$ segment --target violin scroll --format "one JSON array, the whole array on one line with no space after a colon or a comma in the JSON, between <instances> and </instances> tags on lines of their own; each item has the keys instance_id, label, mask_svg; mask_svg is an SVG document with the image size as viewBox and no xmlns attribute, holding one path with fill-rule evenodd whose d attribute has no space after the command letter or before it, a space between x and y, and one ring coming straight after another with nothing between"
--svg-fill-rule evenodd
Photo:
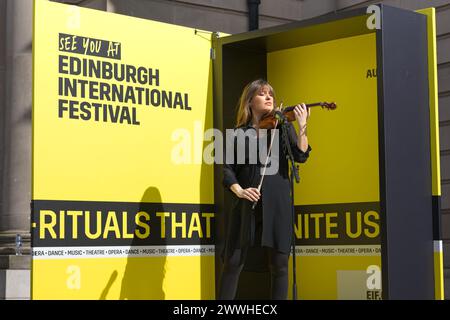
<instances>
[{"instance_id":1,"label":"violin scroll","mask_svg":"<svg viewBox=\"0 0 450 320\"><path fill-rule=\"evenodd\" d=\"M337 106L335 102L329 102L331 103L325 102L320 102L320 106L323 108L325 108L329 110L334 110L338 107ZM308 105L307 106L308 108Z\"/></svg>"}]
</instances>

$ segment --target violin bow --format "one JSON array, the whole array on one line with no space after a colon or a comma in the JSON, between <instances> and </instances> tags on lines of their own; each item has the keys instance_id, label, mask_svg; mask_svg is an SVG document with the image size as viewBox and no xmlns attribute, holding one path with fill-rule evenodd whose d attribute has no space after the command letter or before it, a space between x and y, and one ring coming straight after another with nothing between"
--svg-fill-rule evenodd
<instances>
[{"instance_id":1,"label":"violin bow","mask_svg":"<svg viewBox=\"0 0 450 320\"><path fill-rule=\"evenodd\" d=\"M271 140L268 152L266 157L264 166L260 181L257 188L258 192L260 192L265 175L266 170L268 162L268 160L270 156L275 135L276 134L272 134L271 136ZM255 201L252 206L252 210L254 210L258 202L259 201ZM278 124L278 118L275 123L274 129L273 129L274 131ZM281 102L279 109L282 110L282 107L283 103Z\"/></svg>"}]
</instances>

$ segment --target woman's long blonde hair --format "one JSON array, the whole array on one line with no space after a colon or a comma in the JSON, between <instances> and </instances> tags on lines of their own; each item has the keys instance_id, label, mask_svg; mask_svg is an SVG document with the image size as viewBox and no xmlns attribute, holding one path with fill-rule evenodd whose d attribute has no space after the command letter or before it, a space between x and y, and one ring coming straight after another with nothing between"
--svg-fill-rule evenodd
<instances>
[{"instance_id":1,"label":"woman's long blonde hair","mask_svg":"<svg viewBox=\"0 0 450 320\"><path fill-rule=\"evenodd\" d=\"M239 99L237 107L238 108L236 122L236 128L248 125L252 119L252 111L250 105L252 98L264 87L268 87L274 98L274 107L275 105L275 94L273 89L271 85L265 80L261 79L258 79L246 85Z\"/></svg>"}]
</instances>

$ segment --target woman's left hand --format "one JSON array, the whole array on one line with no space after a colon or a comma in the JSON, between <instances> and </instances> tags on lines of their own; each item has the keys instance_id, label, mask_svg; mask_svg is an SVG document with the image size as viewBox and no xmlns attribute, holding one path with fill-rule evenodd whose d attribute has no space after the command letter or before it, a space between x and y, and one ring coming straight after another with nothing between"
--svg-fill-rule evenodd
<instances>
[{"instance_id":1,"label":"woman's left hand","mask_svg":"<svg viewBox=\"0 0 450 320\"><path fill-rule=\"evenodd\" d=\"M307 120L310 116L310 108L307 108L305 104L303 103L300 104L295 106L294 111L295 116L297 121L300 128L302 128L306 126Z\"/></svg>"}]
</instances>

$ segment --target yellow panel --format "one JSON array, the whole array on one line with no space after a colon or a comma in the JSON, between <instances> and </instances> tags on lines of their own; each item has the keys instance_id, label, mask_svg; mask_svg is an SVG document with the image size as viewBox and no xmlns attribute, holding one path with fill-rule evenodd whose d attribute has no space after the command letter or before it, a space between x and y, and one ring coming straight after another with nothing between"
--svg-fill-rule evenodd
<instances>
[{"instance_id":1,"label":"yellow panel","mask_svg":"<svg viewBox=\"0 0 450 320\"><path fill-rule=\"evenodd\" d=\"M71 201L100 208L104 201L132 205L137 203L214 204L213 167L202 162L203 132L212 126L212 86L210 53L211 41L188 28L40 0L35 0L34 7L33 51L33 150L32 199L45 207L49 202L55 221L59 210L71 210L70 207L57 209L51 206L56 200ZM32 299L116 299L120 298L141 299L209 299L214 297L214 282L209 280L215 273L213 256L201 257L199 253L193 256L106 258L92 257L52 259L41 257L32 259ZM144 100L110 101L105 95L101 98L83 97L80 86L75 97L65 96L60 90L60 78L96 81L108 87L123 84L127 98L132 86L172 97L172 108L149 104ZM64 73L71 68L68 62L83 63L89 61L114 64L135 67L136 73L123 81L99 77ZM63 52L60 48L82 48L84 38L104 40L110 50L119 42L122 56L118 59L108 56L101 57L83 52ZM59 108L60 99L91 103L108 104L112 106L92 108L89 118L80 108L71 115L70 111ZM139 68L152 69L153 80L145 84L137 83ZM111 228L105 246L123 221L110 220L101 227ZM127 107L130 112L130 124L124 116L124 124L111 120L116 109L122 117ZM43 239L36 235L38 245L51 246L56 237ZM60 42L60 33L75 36L69 44ZM67 233L58 235L70 244L87 238L83 235L72 243ZM67 231L77 228L74 222L67 221ZM60 224L64 212L58 214ZM130 244L127 239L120 246ZM176 163L181 159L187 163ZM39 221L50 225L50 221ZM97 121L94 113L99 112ZM65 228L54 226L60 231Z\"/></svg>"},{"instance_id":2,"label":"yellow panel","mask_svg":"<svg viewBox=\"0 0 450 320\"><path fill-rule=\"evenodd\" d=\"M44 1L37 1L35 9L34 52L34 86L33 131L34 138L33 161L33 199L95 200L139 202L149 187L157 188L163 202L182 203L213 203L213 166L202 164L203 131L212 127L212 87L210 53L211 41L195 34L193 29L114 14ZM122 60L116 62L159 70L159 86L147 86L148 88L189 94L188 103L192 110L171 109L136 103L137 119L141 125L130 125L107 122L88 121L69 119L67 113L60 119L58 113L58 32L119 42L122 46ZM171 156L182 139L176 135L184 130L190 134L185 155L190 164L175 164ZM67 55L88 58L92 57L67 53ZM109 83L113 80L97 80ZM95 60L107 59L94 57Z\"/></svg>"},{"instance_id":3,"label":"yellow panel","mask_svg":"<svg viewBox=\"0 0 450 320\"><path fill-rule=\"evenodd\" d=\"M311 110L311 117L308 124L308 137L312 150L309 160L300 167L301 183L295 186L295 197L296 205L313 205L367 203L379 203L378 114L377 109L376 44L375 34L371 33L268 53L268 80L275 88L277 101L286 106L300 103L327 102L336 102L338 108L333 111L323 110L319 107ZM297 258L298 299L381 299L381 290L371 290L366 287L367 271L368 266L381 266L381 257L377 255L364 255L347 256L338 254L334 256L303 256ZM334 239L324 239L322 245L328 245ZM348 248L360 244L356 238Z\"/></svg>"},{"instance_id":4,"label":"yellow panel","mask_svg":"<svg viewBox=\"0 0 450 320\"><path fill-rule=\"evenodd\" d=\"M435 299L438 300L443 300L445 299L444 290L444 274L443 259L442 240L435 240L434 243L434 266L435 288Z\"/></svg>"},{"instance_id":5,"label":"yellow panel","mask_svg":"<svg viewBox=\"0 0 450 320\"><path fill-rule=\"evenodd\" d=\"M47 280L34 283L32 296L41 299L126 299L130 300L147 299L210 299L215 297L214 280L214 257L169 257L101 258L78 259L34 260L32 266L33 274Z\"/></svg>"},{"instance_id":6,"label":"yellow panel","mask_svg":"<svg viewBox=\"0 0 450 320\"><path fill-rule=\"evenodd\" d=\"M297 277L298 299L305 300L333 300L344 299L338 295L340 291L345 291L344 286L353 286L350 294L351 300L360 300L371 299L369 295L371 290L367 288L366 281L370 274L366 274L369 266L381 266L381 258L378 254L373 256L315 256L297 257ZM292 279L291 275L292 269L292 256L289 263L289 300L292 296ZM351 272L350 278L354 278L353 283L344 283L345 279L339 279L339 274L344 274L347 272ZM372 299L381 298L381 290L372 290L378 291Z\"/></svg>"},{"instance_id":7,"label":"yellow panel","mask_svg":"<svg viewBox=\"0 0 450 320\"><path fill-rule=\"evenodd\" d=\"M436 197L441 197L440 155L439 130L439 119L437 71L436 27L436 21L435 8L427 8L416 11L427 16L428 55L429 100L430 120L430 137L432 176L432 195ZM442 240L435 239L435 244L439 249L434 251L434 257L435 297L438 300L444 300L444 278L443 263Z\"/></svg>"},{"instance_id":8,"label":"yellow panel","mask_svg":"<svg viewBox=\"0 0 450 320\"><path fill-rule=\"evenodd\" d=\"M437 76L437 60L436 37L436 23L435 8L425 8L425 9L416 11L427 16L428 55L428 63L429 95L430 122L431 152L432 178L432 192L433 196L441 196L440 158L439 129L438 87Z\"/></svg>"},{"instance_id":9,"label":"yellow panel","mask_svg":"<svg viewBox=\"0 0 450 320\"><path fill-rule=\"evenodd\" d=\"M307 162L300 166L301 183L296 186L296 204L314 204L368 202L379 202L378 133L376 60L376 43L374 34L368 34L275 52L268 54L268 78L274 87L278 102L283 102L285 106L302 102L309 103L324 101L337 103L337 109L333 111L322 110L319 108L311 110L311 117L308 124L308 140L313 149Z\"/></svg>"}]
</instances>

